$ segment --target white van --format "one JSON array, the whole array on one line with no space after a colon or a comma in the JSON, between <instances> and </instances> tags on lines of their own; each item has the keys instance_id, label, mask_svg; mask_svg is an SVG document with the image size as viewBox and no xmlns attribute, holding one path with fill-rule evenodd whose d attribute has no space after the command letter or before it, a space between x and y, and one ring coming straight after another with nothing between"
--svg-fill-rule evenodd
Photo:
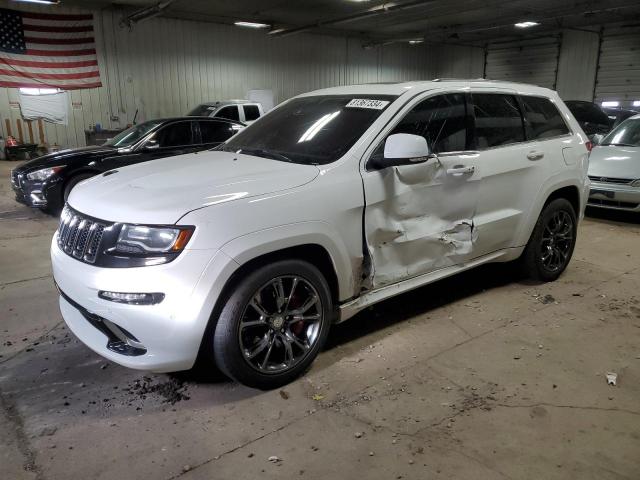
<instances>
[{"instance_id":1,"label":"white van","mask_svg":"<svg viewBox=\"0 0 640 480\"><path fill-rule=\"evenodd\" d=\"M540 87L491 81L431 81L329 88L301 95L285 102L214 150L120 168L81 183L72 191L51 246L54 277L60 291L60 308L69 328L88 346L110 360L134 368L166 372L191 368L199 354L206 355L233 379L258 388L277 388L302 374L320 351L333 323L344 321L370 305L487 262L517 261L529 276L544 281L554 281L568 266L588 194L588 139L556 93Z\"/></svg>"}]
</instances>

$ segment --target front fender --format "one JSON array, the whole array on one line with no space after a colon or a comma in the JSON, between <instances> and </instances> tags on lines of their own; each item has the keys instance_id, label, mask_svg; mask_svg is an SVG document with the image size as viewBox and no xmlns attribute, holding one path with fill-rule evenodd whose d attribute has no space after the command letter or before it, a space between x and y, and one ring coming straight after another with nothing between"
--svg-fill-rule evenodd
<instances>
[{"instance_id":1,"label":"front fender","mask_svg":"<svg viewBox=\"0 0 640 480\"><path fill-rule=\"evenodd\" d=\"M318 245L327 251L331 259L338 282L339 299L342 301L353 297L357 292L358 287L355 283L360 280L353 272L359 272L362 264L362 258L351 258L346 247L342 241L339 233L331 224L321 221L308 221L278 226L254 232L235 238L221 247L222 251L241 265L261 256L288 248L310 244Z\"/></svg>"}]
</instances>

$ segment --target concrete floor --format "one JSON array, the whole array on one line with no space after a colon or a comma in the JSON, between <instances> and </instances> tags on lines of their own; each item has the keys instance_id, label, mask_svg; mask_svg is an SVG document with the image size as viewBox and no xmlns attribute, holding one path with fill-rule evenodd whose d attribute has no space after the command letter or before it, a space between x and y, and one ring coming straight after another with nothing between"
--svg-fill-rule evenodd
<instances>
[{"instance_id":1,"label":"concrete floor","mask_svg":"<svg viewBox=\"0 0 640 480\"><path fill-rule=\"evenodd\" d=\"M640 217L602 213L590 217L581 225L577 249L567 272L556 283L540 285L518 281L501 265L484 267L381 304L332 330L328 346L304 377L283 389L265 393L239 386L215 374L153 375L126 369L101 359L77 341L62 323L50 271L48 247L57 220L13 203L7 179L10 163L0 161L0 477L7 479L230 479L276 478L459 479L639 479L640 471ZM608 386L604 376L609 371L618 373L618 385Z\"/></svg>"}]
</instances>

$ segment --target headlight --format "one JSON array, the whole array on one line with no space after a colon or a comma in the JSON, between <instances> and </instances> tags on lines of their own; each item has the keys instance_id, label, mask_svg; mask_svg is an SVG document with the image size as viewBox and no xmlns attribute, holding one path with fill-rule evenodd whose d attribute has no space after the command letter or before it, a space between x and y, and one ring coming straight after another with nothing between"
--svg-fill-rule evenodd
<instances>
[{"instance_id":1,"label":"headlight","mask_svg":"<svg viewBox=\"0 0 640 480\"><path fill-rule=\"evenodd\" d=\"M139 256L153 256L165 254L177 254L182 251L190 239L193 232L193 227L157 227L130 225L124 224L122 228L115 246L115 254L121 254Z\"/></svg>"},{"instance_id":2,"label":"headlight","mask_svg":"<svg viewBox=\"0 0 640 480\"><path fill-rule=\"evenodd\" d=\"M58 166L41 169L27 174L26 176L28 180L37 181L43 181L62 170L66 166Z\"/></svg>"},{"instance_id":3,"label":"headlight","mask_svg":"<svg viewBox=\"0 0 640 480\"><path fill-rule=\"evenodd\" d=\"M631 186L636 187L640 187L640 179L636 180L631 183Z\"/></svg>"}]
</instances>

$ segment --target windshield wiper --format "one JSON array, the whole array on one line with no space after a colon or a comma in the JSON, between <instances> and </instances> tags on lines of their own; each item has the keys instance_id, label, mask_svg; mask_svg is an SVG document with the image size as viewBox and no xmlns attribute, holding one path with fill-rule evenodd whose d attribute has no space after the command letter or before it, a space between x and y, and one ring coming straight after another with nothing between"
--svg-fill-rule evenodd
<instances>
[{"instance_id":1,"label":"windshield wiper","mask_svg":"<svg viewBox=\"0 0 640 480\"><path fill-rule=\"evenodd\" d=\"M285 155L272 151L264 149L254 148L240 148L238 153L260 156L277 160L291 163L295 163L294 161Z\"/></svg>"},{"instance_id":2,"label":"windshield wiper","mask_svg":"<svg viewBox=\"0 0 640 480\"><path fill-rule=\"evenodd\" d=\"M638 145L622 143L602 143L601 146L613 146L632 147L636 147L640 145Z\"/></svg>"}]
</instances>

